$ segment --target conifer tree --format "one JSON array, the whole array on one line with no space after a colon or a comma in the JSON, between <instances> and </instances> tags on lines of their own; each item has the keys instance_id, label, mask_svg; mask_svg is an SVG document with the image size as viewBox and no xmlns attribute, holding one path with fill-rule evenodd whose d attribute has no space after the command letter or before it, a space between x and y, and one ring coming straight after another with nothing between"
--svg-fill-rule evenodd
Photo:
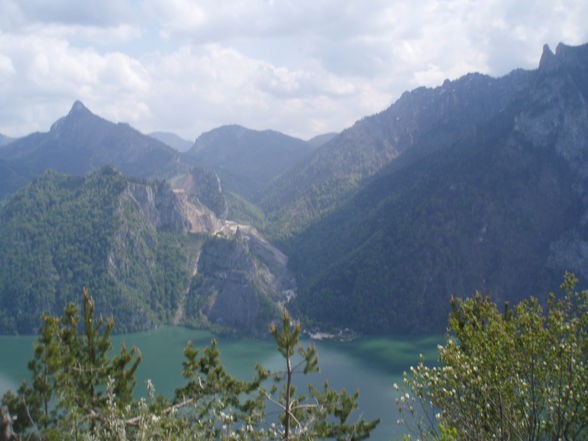
<instances>
[{"instance_id":1,"label":"conifer tree","mask_svg":"<svg viewBox=\"0 0 588 441\"><path fill-rule=\"evenodd\" d=\"M11 414L18 416L12 427L23 440L80 440L121 441L125 440L198 441L212 440L227 441L311 440L330 439L353 441L367 438L379 420L368 422L362 419L354 423L349 422L351 412L357 408L358 393L335 392L326 385L320 390L308 385L307 395L298 394L293 383L294 375L318 372L318 355L314 346L304 347L300 344L301 328L299 322L293 325L287 313L283 315L281 327L273 326L271 332L284 362L284 371L270 372L258 365L252 381L238 381L223 368L216 340L200 352L189 342L184 351L185 359L182 372L186 383L177 389L171 401L157 394L152 384L148 382L148 397L139 399L134 397L136 371L141 361L141 354L135 347L128 351L123 345L118 354L112 355L111 334L115 322L96 317L93 300L85 289L82 317L75 305L67 306L61 318L45 316L29 367L32 377L30 383L24 382L15 395L9 391L1 400ZM277 405L279 410L277 418L270 408Z\"/></svg>"}]
</instances>

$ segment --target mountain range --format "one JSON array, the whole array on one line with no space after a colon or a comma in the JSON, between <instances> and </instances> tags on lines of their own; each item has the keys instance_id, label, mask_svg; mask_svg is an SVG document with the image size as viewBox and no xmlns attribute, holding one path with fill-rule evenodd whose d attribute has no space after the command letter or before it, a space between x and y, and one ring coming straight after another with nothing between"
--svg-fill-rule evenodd
<instances>
[{"instance_id":1,"label":"mountain range","mask_svg":"<svg viewBox=\"0 0 588 441\"><path fill-rule=\"evenodd\" d=\"M320 323L344 324L366 332L422 332L445 329L450 296L469 296L478 289L499 301L513 301L533 295L542 297L548 289L556 290L565 270L575 271L581 278L588 279L588 229L588 184L585 173L588 157L588 45L573 47L559 45L554 55L546 45L538 69L531 71L517 70L499 79L473 73L433 89L421 88L405 94L385 112L362 120L316 152L312 159L282 179L306 183L294 192L280 194L286 225L309 225L287 242L293 268L301 284L296 302L301 312ZM336 166L323 159L336 152L356 159ZM372 161L362 161L368 151ZM296 224L296 216L308 216ZM300 206L313 208L301 213ZM355 171L355 182L348 176Z\"/></svg>"},{"instance_id":2,"label":"mountain range","mask_svg":"<svg viewBox=\"0 0 588 441\"><path fill-rule=\"evenodd\" d=\"M284 306L318 327L349 328L363 332L439 332L445 328L450 296L468 296L478 289L499 301L515 301L556 288L566 269L588 280L588 45L573 47L560 44L554 53L545 45L537 70L516 70L500 78L473 73L435 88L420 88L405 93L385 111L362 119L342 132L304 141L273 131L254 131L237 125L223 126L202 134L185 154L126 125L105 121L79 102L46 133L35 133L0 148L0 195L7 199L0 208L2 255L0 266L0 300L6 313L0 320L1 332L31 332L34 314L71 300L83 281L105 296L103 311L121 311L128 329L143 329L166 322L213 326L254 334ZM253 225L285 251L285 255L244 222ZM47 167L73 176L50 172L37 175ZM70 214L78 210L88 226ZM87 267L68 260L70 253Z\"/></svg>"}]
</instances>

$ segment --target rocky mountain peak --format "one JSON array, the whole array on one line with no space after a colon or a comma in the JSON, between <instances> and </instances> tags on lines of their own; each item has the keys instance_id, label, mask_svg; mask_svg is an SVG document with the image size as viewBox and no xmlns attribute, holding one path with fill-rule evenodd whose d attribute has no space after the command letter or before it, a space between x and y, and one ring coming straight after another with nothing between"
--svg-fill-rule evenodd
<instances>
[{"instance_id":1,"label":"rocky mountain peak","mask_svg":"<svg viewBox=\"0 0 588 441\"><path fill-rule=\"evenodd\" d=\"M548 44L544 44L542 53L539 64L539 69L545 71L552 71L558 69L560 66L560 62L556 56L551 50Z\"/></svg>"},{"instance_id":2,"label":"rocky mountain peak","mask_svg":"<svg viewBox=\"0 0 588 441\"><path fill-rule=\"evenodd\" d=\"M82 113L89 113L91 114L90 110L80 101L76 100L73 104L68 114L68 116L70 116Z\"/></svg>"},{"instance_id":3,"label":"rocky mountain peak","mask_svg":"<svg viewBox=\"0 0 588 441\"><path fill-rule=\"evenodd\" d=\"M573 80L576 86L581 92L586 100L588 100L588 44L577 46L569 46L561 43L557 46L556 53L556 57L565 68Z\"/></svg>"},{"instance_id":4,"label":"rocky mountain peak","mask_svg":"<svg viewBox=\"0 0 588 441\"><path fill-rule=\"evenodd\" d=\"M73 104L70 110L66 116L59 119L51 126L50 132L54 135L60 135L66 127L78 127L80 121L103 121L100 117L91 112L81 101L76 100Z\"/></svg>"},{"instance_id":5,"label":"rocky mountain peak","mask_svg":"<svg viewBox=\"0 0 588 441\"><path fill-rule=\"evenodd\" d=\"M559 59L567 64L586 64L588 61L588 43L583 45L575 46L571 46L561 43L559 43L556 49L556 55Z\"/></svg>"},{"instance_id":6,"label":"rocky mountain peak","mask_svg":"<svg viewBox=\"0 0 588 441\"><path fill-rule=\"evenodd\" d=\"M572 77L580 88L586 83L585 78L588 73L588 44L577 46L569 46L559 42L555 53L552 52L548 45L544 45L543 52L540 60L539 67L539 72L556 72L564 68Z\"/></svg>"}]
</instances>

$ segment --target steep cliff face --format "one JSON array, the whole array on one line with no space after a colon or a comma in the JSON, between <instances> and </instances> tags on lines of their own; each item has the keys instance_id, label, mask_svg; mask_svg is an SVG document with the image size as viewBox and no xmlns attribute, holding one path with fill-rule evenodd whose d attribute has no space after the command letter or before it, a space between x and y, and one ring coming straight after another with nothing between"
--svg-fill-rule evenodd
<instances>
[{"instance_id":1,"label":"steep cliff face","mask_svg":"<svg viewBox=\"0 0 588 441\"><path fill-rule=\"evenodd\" d=\"M128 280L132 274L141 273L140 280L156 280L165 262L161 261L158 250L162 245L162 232L168 232L166 240L175 242L182 274L181 281L173 291L165 294L169 300L165 314L165 321L169 321L173 312L172 323L199 326L214 325L225 331L250 334L266 334L268 322L277 317L279 310L294 294L293 278L288 273L286 256L266 241L252 228L218 218L215 213L202 203L197 195L204 193L197 185L198 180L191 176L185 189L171 189L167 184L148 184L129 182L119 197L120 224L108 259L110 272L120 281Z\"/></svg>"},{"instance_id":2,"label":"steep cliff face","mask_svg":"<svg viewBox=\"0 0 588 441\"><path fill-rule=\"evenodd\" d=\"M164 315L167 322L173 314L172 323L199 326L215 325L226 331L250 334L265 334L270 320L277 317L278 311L294 294L294 282L288 272L286 256L270 244L252 228L219 218L215 213L199 201L206 198L206 190L222 194L217 175L207 175L204 184L205 189L199 188L203 176L191 175L183 183L185 189L172 189L166 184L129 182L120 194L118 211L121 221L108 259L110 272L122 283L141 273L140 280L157 281L164 263L159 254L162 240L173 241L179 259L176 264L181 264L182 280L173 291L165 294L169 301ZM144 315L149 324L149 315Z\"/></svg>"},{"instance_id":3,"label":"steep cliff face","mask_svg":"<svg viewBox=\"0 0 588 441\"><path fill-rule=\"evenodd\" d=\"M219 218L223 219L227 218L228 206L219 176L214 171L203 168L194 165L188 172L179 174L173 177L169 182L174 189L183 190L188 197L188 201L195 205L203 205L210 209Z\"/></svg>"},{"instance_id":4,"label":"steep cliff face","mask_svg":"<svg viewBox=\"0 0 588 441\"><path fill-rule=\"evenodd\" d=\"M139 211L141 216L156 229L165 229L181 233L185 233L192 230L192 226L186 216L186 203L177 193L172 191L170 187L164 184L159 185L155 184L142 184L130 182L120 196L121 209L126 204Z\"/></svg>"},{"instance_id":5,"label":"steep cliff face","mask_svg":"<svg viewBox=\"0 0 588 441\"><path fill-rule=\"evenodd\" d=\"M237 240L215 239L207 242L203 248L198 267L199 273L205 278L195 294L206 299L201 311L209 320L222 326L245 329L250 332L254 330L256 319L260 313L260 297L255 285L256 268L253 260L243 242Z\"/></svg>"},{"instance_id":6,"label":"steep cliff face","mask_svg":"<svg viewBox=\"0 0 588 441\"><path fill-rule=\"evenodd\" d=\"M198 264L198 274L193 283L187 299L188 318L204 324L209 322L224 328L242 330L249 334L266 336L269 321L277 317L281 308L293 297L295 288L294 281L286 269L287 260L281 252L269 244L254 231L243 226L233 224L227 226L214 238L207 240L203 247Z\"/></svg>"},{"instance_id":7,"label":"steep cliff face","mask_svg":"<svg viewBox=\"0 0 588 441\"><path fill-rule=\"evenodd\" d=\"M531 143L545 148L551 146L567 162L575 177L573 191L582 202L578 222L562 234L560 238L550 245L549 267L558 270L569 270L575 272L584 279L588 279L588 236L587 232L588 220L588 45L574 47L558 44L555 54L545 45L538 72L537 87L530 96L528 108L516 119L516 130Z\"/></svg>"}]
</instances>

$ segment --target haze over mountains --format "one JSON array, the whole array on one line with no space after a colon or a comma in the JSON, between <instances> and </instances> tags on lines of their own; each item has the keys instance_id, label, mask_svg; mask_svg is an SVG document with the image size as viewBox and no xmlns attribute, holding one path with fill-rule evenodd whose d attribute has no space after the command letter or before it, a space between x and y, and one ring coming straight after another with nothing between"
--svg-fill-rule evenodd
<instances>
[{"instance_id":1,"label":"haze over mountains","mask_svg":"<svg viewBox=\"0 0 588 441\"><path fill-rule=\"evenodd\" d=\"M259 198L258 192L272 180L306 157L313 151L313 147L307 142L271 130L261 131L252 130L236 125L229 125L220 127L205 133L197 138L194 145L186 154L186 158L192 162L213 169L218 173L227 189L238 193L247 199L254 200Z\"/></svg>"},{"instance_id":2,"label":"haze over mountains","mask_svg":"<svg viewBox=\"0 0 588 441\"><path fill-rule=\"evenodd\" d=\"M327 134L318 135L308 140L307 142L311 145L316 148L321 146L325 144L332 139L338 135L337 133L325 133Z\"/></svg>"},{"instance_id":3,"label":"haze over mountains","mask_svg":"<svg viewBox=\"0 0 588 441\"><path fill-rule=\"evenodd\" d=\"M173 133L167 132L153 132L148 135L164 143L180 152L185 152L190 149L193 145L193 143L189 141L184 139L177 135Z\"/></svg>"},{"instance_id":4,"label":"haze over mountains","mask_svg":"<svg viewBox=\"0 0 588 441\"><path fill-rule=\"evenodd\" d=\"M0 147L8 144L13 141L14 141L14 138L9 137L2 134L0 134Z\"/></svg>"},{"instance_id":5,"label":"haze over mountains","mask_svg":"<svg viewBox=\"0 0 588 441\"><path fill-rule=\"evenodd\" d=\"M68 115L55 123L48 133L28 135L0 149L0 195L8 196L46 167L79 176L109 162L128 176L169 180L168 194L184 202L158 203L155 190L143 191L158 216L180 203L183 222L210 226L198 233L175 229L173 240L166 236L167 227L149 226L152 239L141 239L143 254L158 256L140 262L156 272L170 269L170 257L183 262L199 261L198 270L165 294L157 288L165 282L151 283L151 300L144 301L144 327L172 321L183 295L182 323L222 326L254 334L283 305L320 327L349 327L364 332L436 332L445 328L449 296L468 296L478 289L500 300L517 300L556 288L566 269L588 279L588 162L588 45L572 47L559 44L555 53L545 46L538 70L516 70L500 79L473 73L435 88L419 88L406 93L386 110L362 119L340 134L329 134L307 142L273 131L255 131L234 125L217 128L201 135L187 152L183 154L125 124L114 124L96 116L77 101ZM50 187L42 198L30 198L36 184L20 192L0 209L1 218L10 206L11 225L17 225L53 200L50 188L61 194L75 182L59 176L58 184L44 176ZM31 286L53 286L53 292L69 292L61 269L35 275ZM5 257L19 244L30 242L32 232L5 230ZM124 235L146 223L136 213L117 210L118 225L130 225ZM246 219L281 246L290 260L267 242L253 229L228 222L227 218ZM8 302L6 274L17 274L7 258L0 276L0 301ZM133 255L126 240L103 239L125 256ZM128 275L113 278L128 291L139 285ZM41 306L28 305L36 313L40 308L60 306L48 297ZM95 246L80 239L74 255ZM96 202L94 216L111 217ZM228 228L232 232L217 243L213 237ZM35 250L34 254L50 260L53 252ZM142 328L139 317L128 328ZM22 234L24 242L8 241ZM28 206L19 208L18 201L28 200ZM14 325L19 332L30 328ZM239 305L237 298L251 299ZM127 179L112 171L119 181ZM162 242L167 250L161 257Z\"/></svg>"}]
</instances>

